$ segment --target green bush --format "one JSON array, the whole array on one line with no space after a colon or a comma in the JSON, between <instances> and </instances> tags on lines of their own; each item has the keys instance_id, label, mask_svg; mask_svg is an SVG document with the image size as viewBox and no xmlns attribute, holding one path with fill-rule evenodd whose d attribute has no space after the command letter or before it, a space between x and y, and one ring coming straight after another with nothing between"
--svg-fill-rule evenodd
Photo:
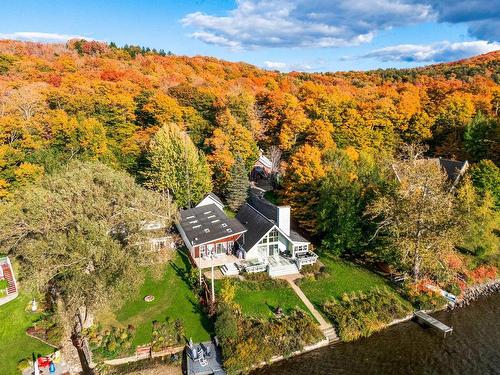
<instances>
[{"instance_id":1,"label":"green bush","mask_svg":"<svg viewBox=\"0 0 500 375\"><path fill-rule=\"evenodd\" d=\"M377 288L365 293L361 292L353 292L349 294L344 293L340 300L327 301L323 306L323 310L328 317L335 323L340 339L344 341L350 341L355 340L361 337L366 337L379 330L395 319L401 318L408 314L411 310L409 306L395 294L386 288Z\"/></svg>"},{"instance_id":2,"label":"green bush","mask_svg":"<svg viewBox=\"0 0 500 375\"><path fill-rule=\"evenodd\" d=\"M3 279L1 279L0 282L0 290L6 289L8 287L8 283L7 280Z\"/></svg>"},{"instance_id":3,"label":"green bush","mask_svg":"<svg viewBox=\"0 0 500 375\"><path fill-rule=\"evenodd\" d=\"M256 290L254 291L273 288L278 288L286 286L287 282L284 280L278 279L274 279L268 276L268 274L264 272L256 273L246 274L245 278L245 282L238 283L238 287L244 287L250 290Z\"/></svg>"}]
</instances>

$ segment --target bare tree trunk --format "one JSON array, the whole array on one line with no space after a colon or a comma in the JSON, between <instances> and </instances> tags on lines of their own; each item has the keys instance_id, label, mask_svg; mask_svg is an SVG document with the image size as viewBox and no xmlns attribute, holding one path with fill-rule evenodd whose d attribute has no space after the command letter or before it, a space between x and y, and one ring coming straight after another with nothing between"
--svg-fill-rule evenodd
<instances>
[{"instance_id":1,"label":"bare tree trunk","mask_svg":"<svg viewBox=\"0 0 500 375\"><path fill-rule=\"evenodd\" d=\"M421 260L420 254L416 250L413 265L413 271L412 269L413 275L413 277L415 281L418 281L420 276L420 272Z\"/></svg>"},{"instance_id":2,"label":"bare tree trunk","mask_svg":"<svg viewBox=\"0 0 500 375\"><path fill-rule=\"evenodd\" d=\"M76 324L72 334L71 340L74 346L77 350L80 360L82 368L83 375L95 375L94 370L90 366L87 356L84 350L83 344L83 340Z\"/></svg>"}]
</instances>

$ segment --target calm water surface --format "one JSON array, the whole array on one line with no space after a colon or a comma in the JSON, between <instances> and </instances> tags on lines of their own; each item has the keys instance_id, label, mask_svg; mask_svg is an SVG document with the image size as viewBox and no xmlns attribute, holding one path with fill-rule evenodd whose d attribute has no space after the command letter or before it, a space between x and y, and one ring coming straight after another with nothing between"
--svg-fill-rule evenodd
<instances>
[{"instance_id":1,"label":"calm water surface","mask_svg":"<svg viewBox=\"0 0 500 375\"><path fill-rule=\"evenodd\" d=\"M430 329L425 329L411 321L393 326L368 338L351 343L342 343L307 353L253 372L252 375L299 374L420 374L500 374L500 293L479 300L467 307L432 315L454 329L453 334L445 339L439 334Z\"/></svg>"}]
</instances>

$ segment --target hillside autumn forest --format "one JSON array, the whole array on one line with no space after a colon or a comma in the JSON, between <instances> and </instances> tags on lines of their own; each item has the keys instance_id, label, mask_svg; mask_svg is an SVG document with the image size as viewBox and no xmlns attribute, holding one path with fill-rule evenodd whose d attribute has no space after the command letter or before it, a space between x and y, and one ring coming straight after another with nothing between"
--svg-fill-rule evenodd
<instances>
[{"instance_id":1,"label":"hillside autumn forest","mask_svg":"<svg viewBox=\"0 0 500 375\"><path fill-rule=\"evenodd\" d=\"M498 264L498 230L500 139L500 51L457 62L412 69L394 69L363 72L312 73L266 71L245 63L233 63L209 57L187 57L131 46L119 47L94 41L72 40L65 45L9 41L0 41L0 200L15 201L17 191L40 181L74 159L97 161L132 175L139 184L169 195L179 207L186 207L212 190L229 200L237 177L245 176L259 155L259 150L272 157L280 174L277 192L278 199L291 205L294 217L322 249L337 254L377 253L377 248L389 246L386 238L370 240L377 231L377 217L391 215L381 209L380 195L396 190L389 166L410 144L423 146L428 156L470 161L471 167L458 196L463 210L443 219L469 220L468 238L458 238L451 228L446 228L449 241L442 248L463 250L442 255L450 268L461 269L465 256L478 255L469 267L476 271L484 262ZM422 270L443 277L429 257L422 260ZM469 212L467 219L457 213ZM404 264L404 256L394 263Z\"/></svg>"}]
</instances>

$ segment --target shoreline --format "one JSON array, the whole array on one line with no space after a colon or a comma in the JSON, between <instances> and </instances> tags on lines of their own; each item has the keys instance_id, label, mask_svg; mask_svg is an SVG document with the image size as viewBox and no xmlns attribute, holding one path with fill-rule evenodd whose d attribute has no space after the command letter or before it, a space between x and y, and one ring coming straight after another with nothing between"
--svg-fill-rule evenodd
<instances>
[{"instance_id":1,"label":"shoreline","mask_svg":"<svg viewBox=\"0 0 500 375\"><path fill-rule=\"evenodd\" d=\"M426 310L427 313L434 313L445 310L452 310L458 308L469 306L473 302L479 299L479 298L500 292L500 279L495 279L481 284L477 284L466 289L463 293L461 298L453 305L447 305L431 310ZM302 355L315 350L329 346L334 346L342 341L339 339L335 341L329 341L328 339L324 339L314 344L306 346L302 350L294 352L287 356L282 355L273 357L268 361L254 366L251 371L259 369L278 362ZM382 331L392 326L409 321L414 317L413 312L401 318L395 319L385 325L374 333ZM105 363L112 366L119 365L111 362L118 362L125 359L121 357L119 360L109 360ZM176 368L177 366L172 366L171 364L168 366ZM143 360L146 358L142 358L139 360ZM145 371L146 369L141 370Z\"/></svg>"},{"instance_id":2,"label":"shoreline","mask_svg":"<svg viewBox=\"0 0 500 375\"><path fill-rule=\"evenodd\" d=\"M474 285L464 290L459 299L454 305L451 309L459 308L464 307L484 296L487 296L496 293L500 293L500 278L496 278L498 279L490 280L484 283Z\"/></svg>"},{"instance_id":3,"label":"shoreline","mask_svg":"<svg viewBox=\"0 0 500 375\"><path fill-rule=\"evenodd\" d=\"M500 293L500 279L490 280L484 283L471 286L464 291L459 301L452 306L448 304L432 310L424 311L427 313L434 313L445 310L452 310L458 308L465 307L476 301L480 298L496 293ZM287 356L278 356L271 358L269 362L262 363L252 368L252 371L261 368L265 367L271 364L295 357L328 346L333 346L342 342L340 339L332 342L327 340L323 340L315 344L306 347L301 351L295 352ZM376 332L380 332L392 326L409 321L414 317L413 312L404 317L396 319L385 325L379 330Z\"/></svg>"}]
</instances>

